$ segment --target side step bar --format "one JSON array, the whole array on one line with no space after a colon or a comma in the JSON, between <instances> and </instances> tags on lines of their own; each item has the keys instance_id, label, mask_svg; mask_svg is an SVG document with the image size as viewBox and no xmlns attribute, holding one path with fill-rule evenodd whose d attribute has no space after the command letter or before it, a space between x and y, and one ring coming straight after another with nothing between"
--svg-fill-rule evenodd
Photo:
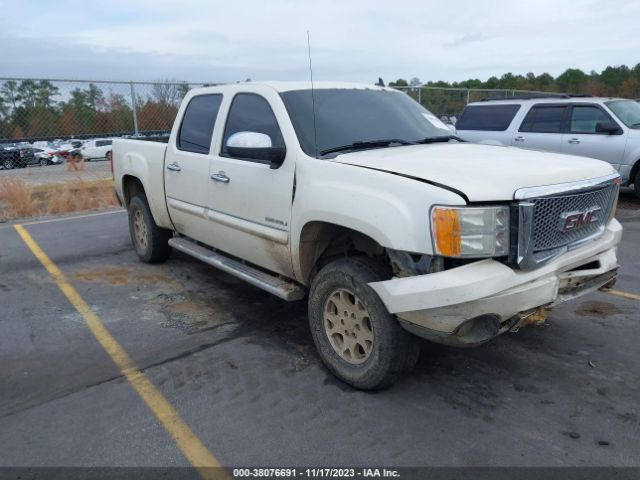
<instances>
[{"instance_id":1,"label":"side step bar","mask_svg":"<svg viewBox=\"0 0 640 480\"><path fill-rule=\"evenodd\" d=\"M304 298L305 292L303 288L297 284L267 273L242 263L234 259L228 257L216 251L209 249L183 237L173 237L168 242L171 247L245 281L274 295L287 301L295 301Z\"/></svg>"}]
</instances>

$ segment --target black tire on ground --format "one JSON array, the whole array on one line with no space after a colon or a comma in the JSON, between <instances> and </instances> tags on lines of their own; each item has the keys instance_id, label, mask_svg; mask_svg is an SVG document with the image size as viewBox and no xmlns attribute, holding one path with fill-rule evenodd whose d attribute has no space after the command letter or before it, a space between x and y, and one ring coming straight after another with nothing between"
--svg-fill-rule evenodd
<instances>
[{"instance_id":1,"label":"black tire on ground","mask_svg":"<svg viewBox=\"0 0 640 480\"><path fill-rule=\"evenodd\" d=\"M137 254L142 261L146 263L159 263L164 261L170 256L172 249L167 243L174 233L170 230L160 228L155 222L153 218L145 194L139 194L131 199L128 210L129 224L129 228L132 242Z\"/></svg>"},{"instance_id":2,"label":"black tire on ground","mask_svg":"<svg viewBox=\"0 0 640 480\"><path fill-rule=\"evenodd\" d=\"M41 158L39 162L40 166L47 166L49 163L47 159L45 158Z\"/></svg>"},{"instance_id":3,"label":"black tire on ground","mask_svg":"<svg viewBox=\"0 0 640 480\"><path fill-rule=\"evenodd\" d=\"M637 197L640 198L640 170L639 170L636 175L634 181L634 190Z\"/></svg>"},{"instance_id":4,"label":"black tire on ground","mask_svg":"<svg viewBox=\"0 0 640 480\"><path fill-rule=\"evenodd\" d=\"M112 151L108 151L106 155L106 159L109 161L113 160L112 159Z\"/></svg>"},{"instance_id":5,"label":"black tire on ground","mask_svg":"<svg viewBox=\"0 0 640 480\"><path fill-rule=\"evenodd\" d=\"M14 168L14 164L12 159L4 159L2 162L2 167L6 170L12 169Z\"/></svg>"},{"instance_id":6,"label":"black tire on ground","mask_svg":"<svg viewBox=\"0 0 640 480\"><path fill-rule=\"evenodd\" d=\"M335 261L325 266L313 280L309 295L309 319L312 336L321 358L330 371L343 381L359 389L372 390L390 386L401 376L415 365L419 355L420 344L418 339L402 329L394 315L390 314L379 297L367 283L389 279L392 275L382 261L368 257L351 257ZM373 341L369 343L369 354L363 353L364 349L357 344L354 350L360 349L359 354L361 363L355 364L343 358L345 354L339 354L332 342L340 344L343 331L331 334L334 340L330 340L328 329L333 328L333 324L326 317L336 304L330 301L345 292L352 292L353 296L346 294L347 301L353 301L358 311L358 299L366 310L360 325L354 325L353 333L361 332L365 321L372 334ZM341 315L340 309L336 308L337 318ZM338 321L345 325L342 317Z\"/></svg>"}]
</instances>

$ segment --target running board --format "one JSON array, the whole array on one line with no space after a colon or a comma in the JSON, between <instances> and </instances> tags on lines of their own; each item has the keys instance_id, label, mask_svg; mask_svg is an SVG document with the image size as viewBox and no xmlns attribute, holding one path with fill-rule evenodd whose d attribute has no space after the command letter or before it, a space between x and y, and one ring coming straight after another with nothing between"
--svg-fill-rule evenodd
<instances>
[{"instance_id":1,"label":"running board","mask_svg":"<svg viewBox=\"0 0 640 480\"><path fill-rule=\"evenodd\" d=\"M287 301L295 301L304 298L305 294L305 290L297 284L267 273L247 265L196 243L183 237L174 237L169 240L169 245L177 250L182 252L234 276Z\"/></svg>"}]
</instances>

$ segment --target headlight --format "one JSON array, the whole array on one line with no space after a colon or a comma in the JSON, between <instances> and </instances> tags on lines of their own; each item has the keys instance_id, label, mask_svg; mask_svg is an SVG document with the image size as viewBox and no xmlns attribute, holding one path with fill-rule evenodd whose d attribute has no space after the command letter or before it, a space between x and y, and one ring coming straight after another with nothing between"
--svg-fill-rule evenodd
<instances>
[{"instance_id":1,"label":"headlight","mask_svg":"<svg viewBox=\"0 0 640 480\"><path fill-rule=\"evenodd\" d=\"M505 206L477 207L458 207L434 206L431 212L431 228L433 244L435 253L447 257L495 257L509 255L509 208Z\"/></svg>"}]
</instances>

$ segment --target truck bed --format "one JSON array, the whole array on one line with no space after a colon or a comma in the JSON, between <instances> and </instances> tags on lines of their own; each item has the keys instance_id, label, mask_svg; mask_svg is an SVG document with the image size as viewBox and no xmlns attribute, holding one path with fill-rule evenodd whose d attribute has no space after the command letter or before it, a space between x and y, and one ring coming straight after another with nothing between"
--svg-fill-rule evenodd
<instances>
[{"instance_id":1,"label":"truck bed","mask_svg":"<svg viewBox=\"0 0 640 480\"><path fill-rule=\"evenodd\" d=\"M142 183L155 221L161 227L170 228L171 224L166 205L164 183L164 165L167 142L163 136L144 139L116 139L113 143L113 166L115 187L120 198L124 199L124 186L127 175L135 178Z\"/></svg>"}]
</instances>

